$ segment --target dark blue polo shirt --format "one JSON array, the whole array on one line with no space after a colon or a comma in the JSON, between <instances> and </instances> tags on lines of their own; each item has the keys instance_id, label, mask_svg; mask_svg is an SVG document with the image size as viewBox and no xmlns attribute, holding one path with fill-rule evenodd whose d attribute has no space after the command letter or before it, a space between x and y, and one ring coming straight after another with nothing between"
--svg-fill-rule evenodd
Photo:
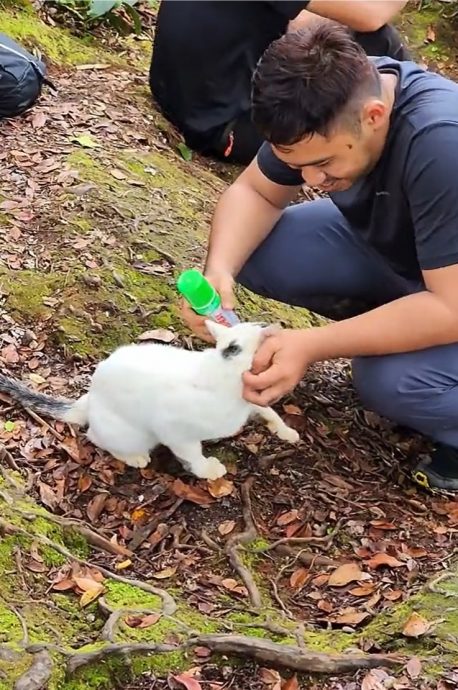
<instances>
[{"instance_id":1,"label":"dark blue polo shirt","mask_svg":"<svg viewBox=\"0 0 458 690\"><path fill-rule=\"evenodd\" d=\"M388 137L381 157L372 172L357 182L347 191L330 194L332 200L355 230L388 261L399 274L415 279L421 278L421 269L434 269L458 263L458 84L434 73L428 72L411 62L398 62L388 58L372 58L380 72L394 73L399 77ZM303 183L300 173L290 168L275 156L269 144L264 143L258 154L257 161L264 175L278 184L294 186Z\"/></svg>"}]
</instances>

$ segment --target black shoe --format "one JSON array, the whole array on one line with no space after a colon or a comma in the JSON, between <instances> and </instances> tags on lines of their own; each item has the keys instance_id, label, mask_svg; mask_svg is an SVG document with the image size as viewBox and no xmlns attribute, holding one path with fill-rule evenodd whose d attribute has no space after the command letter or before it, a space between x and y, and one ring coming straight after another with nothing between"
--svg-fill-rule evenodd
<instances>
[{"instance_id":1,"label":"black shoe","mask_svg":"<svg viewBox=\"0 0 458 690\"><path fill-rule=\"evenodd\" d=\"M434 491L439 490L445 492L458 492L458 449L444 444L437 444L435 449L430 458L422 461L417 465L413 472L413 478L416 483L425 488Z\"/></svg>"}]
</instances>

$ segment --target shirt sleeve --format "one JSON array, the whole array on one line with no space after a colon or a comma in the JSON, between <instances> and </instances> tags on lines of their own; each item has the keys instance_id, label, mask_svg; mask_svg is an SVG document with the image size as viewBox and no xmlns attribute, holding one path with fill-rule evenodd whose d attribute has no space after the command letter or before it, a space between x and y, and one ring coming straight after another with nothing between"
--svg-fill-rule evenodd
<instances>
[{"instance_id":1,"label":"shirt sleeve","mask_svg":"<svg viewBox=\"0 0 458 690\"><path fill-rule=\"evenodd\" d=\"M458 122L435 126L417 135L412 144L407 158L405 172L405 188L411 212L414 229L418 261L422 269L429 270L444 267L458 263Z\"/></svg>"},{"instance_id":2,"label":"shirt sleeve","mask_svg":"<svg viewBox=\"0 0 458 690\"><path fill-rule=\"evenodd\" d=\"M269 4L282 15L287 17L290 20L294 19L302 10L306 9L307 5L309 4L310 0L269 0Z\"/></svg>"},{"instance_id":3,"label":"shirt sleeve","mask_svg":"<svg viewBox=\"0 0 458 690\"><path fill-rule=\"evenodd\" d=\"M305 183L300 172L290 167L276 157L270 145L265 141L257 152L257 163L262 173L271 181L277 184L288 186L299 186Z\"/></svg>"}]
</instances>

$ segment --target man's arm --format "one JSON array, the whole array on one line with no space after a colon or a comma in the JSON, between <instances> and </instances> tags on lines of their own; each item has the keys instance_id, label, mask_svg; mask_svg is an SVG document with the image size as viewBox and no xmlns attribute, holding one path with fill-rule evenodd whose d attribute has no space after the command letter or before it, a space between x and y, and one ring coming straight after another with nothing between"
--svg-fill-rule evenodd
<instances>
[{"instance_id":1,"label":"man's arm","mask_svg":"<svg viewBox=\"0 0 458 690\"><path fill-rule=\"evenodd\" d=\"M339 22L358 32L369 32L376 31L392 20L397 13L407 4L407 0L310 0L307 6L293 21L293 30L300 28L296 23L301 21L302 25L310 22L310 14L316 15Z\"/></svg>"},{"instance_id":2,"label":"man's arm","mask_svg":"<svg viewBox=\"0 0 458 690\"><path fill-rule=\"evenodd\" d=\"M235 277L251 254L261 243L270 232L280 217L284 209L297 195L299 188L277 184L268 179L261 171L255 159L221 197L216 207L210 237L205 272L211 276L221 273L226 273Z\"/></svg>"},{"instance_id":3,"label":"man's arm","mask_svg":"<svg viewBox=\"0 0 458 690\"><path fill-rule=\"evenodd\" d=\"M308 367L315 362L332 359L382 355L418 350L458 342L458 265L451 266L423 273L429 290L404 297L353 318L306 330L285 330L266 339L257 354L251 372L244 375L244 397L250 402L263 406L270 405L295 387Z\"/></svg>"}]
</instances>

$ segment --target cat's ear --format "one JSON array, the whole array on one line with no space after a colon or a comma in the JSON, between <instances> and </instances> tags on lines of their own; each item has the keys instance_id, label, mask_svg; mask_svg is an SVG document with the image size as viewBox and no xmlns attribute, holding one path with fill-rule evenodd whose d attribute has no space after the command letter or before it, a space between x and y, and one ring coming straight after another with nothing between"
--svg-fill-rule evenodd
<instances>
[{"instance_id":1,"label":"cat's ear","mask_svg":"<svg viewBox=\"0 0 458 690\"><path fill-rule=\"evenodd\" d=\"M209 333L214 337L216 341L223 335L227 332L227 327L217 323L211 320L205 320L205 325Z\"/></svg>"},{"instance_id":2,"label":"cat's ear","mask_svg":"<svg viewBox=\"0 0 458 690\"><path fill-rule=\"evenodd\" d=\"M261 340L263 340L268 337L274 335L276 335L281 329L282 331L282 327L280 323L273 323L275 324L270 324L262 328L261 335Z\"/></svg>"}]
</instances>

